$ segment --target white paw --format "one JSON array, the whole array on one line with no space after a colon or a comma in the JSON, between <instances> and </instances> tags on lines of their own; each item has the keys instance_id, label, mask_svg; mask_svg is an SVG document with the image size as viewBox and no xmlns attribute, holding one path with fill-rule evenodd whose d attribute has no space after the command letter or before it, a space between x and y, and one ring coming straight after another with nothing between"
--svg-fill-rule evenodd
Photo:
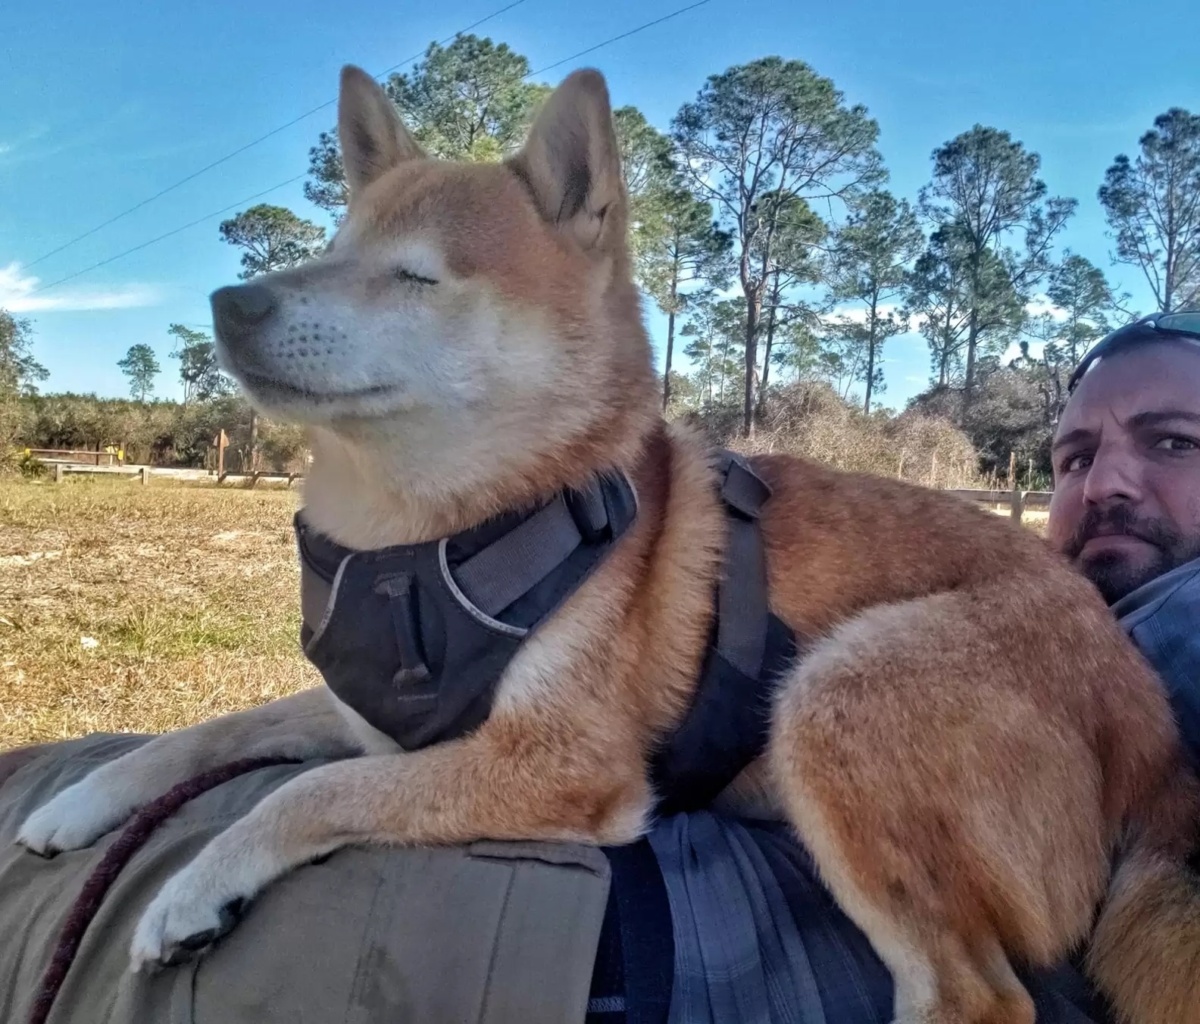
<instances>
[{"instance_id":1,"label":"white paw","mask_svg":"<svg viewBox=\"0 0 1200 1024\"><path fill-rule=\"evenodd\" d=\"M17 842L34 852L45 856L86 847L127 818L134 808L125 800L119 798L93 776L88 776L63 790L28 817L18 832Z\"/></svg>"},{"instance_id":2,"label":"white paw","mask_svg":"<svg viewBox=\"0 0 1200 1024\"><path fill-rule=\"evenodd\" d=\"M237 920L245 899L232 894L228 883L206 880L204 867L197 867L203 855L168 881L146 909L136 927L130 948L131 970L138 971L163 964L175 964L187 959L191 953L205 948L232 929Z\"/></svg>"}]
</instances>

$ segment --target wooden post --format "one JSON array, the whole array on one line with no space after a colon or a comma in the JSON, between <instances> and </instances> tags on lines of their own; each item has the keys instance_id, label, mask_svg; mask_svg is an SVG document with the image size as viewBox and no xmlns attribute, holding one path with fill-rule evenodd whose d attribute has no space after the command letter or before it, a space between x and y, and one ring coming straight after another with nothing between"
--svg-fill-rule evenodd
<instances>
[{"instance_id":1,"label":"wooden post","mask_svg":"<svg viewBox=\"0 0 1200 1024\"><path fill-rule=\"evenodd\" d=\"M249 444L250 470L255 473L259 470L258 449L258 437L259 423L257 411L252 409L251 414Z\"/></svg>"},{"instance_id":2,"label":"wooden post","mask_svg":"<svg viewBox=\"0 0 1200 1024\"><path fill-rule=\"evenodd\" d=\"M64 478L64 467L62 463L55 463L54 472L54 482L57 484L62 483Z\"/></svg>"},{"instance_id":3,"label":"wooden post","mask_svg":"<svg viewBox=\"0 0 1200 1024\"><path fill-rule=\"evenodd\" d=\"M149 476L149 468L144 466L139 469L140 482L144 486L148 484Z\"/></svg>"},{"instance_id":4,"label":"wooden post","mask_svg":"<svg viewBox=\"0 0 1200 1024\"><path fill-rule=\"evenodd\" d=\"M217 474L218 482L223 481L225 473L224 468L224 462L225 450L228 444L228 438L223 428L220 429L216 440L217 452Z\"/></svg>"},{"instance_id":5,"label":"wooden post","mask_svg":"<svg viewBox=\"0 0 1200 1024\"><path fill-rule=\"evenodd\" d=\"M1010 518L1015 522L1020 523L1023 515L1023 505L1022 496L1017 477L1016 459L1015 452L1010 452L1009 479L1011 490Z\"/></svg>"}]
</instances>

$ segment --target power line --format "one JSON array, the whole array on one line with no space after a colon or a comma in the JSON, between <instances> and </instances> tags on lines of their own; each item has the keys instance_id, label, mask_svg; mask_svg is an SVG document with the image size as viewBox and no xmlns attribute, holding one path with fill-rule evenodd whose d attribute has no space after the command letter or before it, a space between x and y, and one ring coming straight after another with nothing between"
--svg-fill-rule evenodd
<instances>
[{"instance_id":1,"label":"power line","mask_svg":"<svg viewBox=\"0 0 1200 1024\"><path fill-rule=\"evenodd\" d=\"M232 159L315 114L332 106L338 101L334 98L311 109L191 173L163 189L55 248L24 265L28 269L90 237L105 228L139 210ZM514 0L508 4L440 41L438 45L443 45L526 2L526 0ZM374 76L379 79L420 58L424 54L424 49Z\"/></svg>"},{"instance_id":2,"label":"power line","mask_svg":"<svg viewBox=\"0 0 1200 1024\"><path fill-rule=\"evenodd\" d=\"M31 295L50 289L93 271L237 208L305 178L308 172L304 172L211 213L205 215L85 268L32 290ZM618 41L625 39L710 3L712 0L697 0L695 2L612 37L528 74L524 78L544 73ZM382 74L388 74L392 68ZM324 106L331 105L335 100Z\"/></svg>"},{"instance_id":3,"label":"power line","mask_svg":"<svg viewBox=\"0 0 1200 1024\"><path fill-rule=\"evenodd\" d=\"M709 3L712 0L697 0L695 2L595 44L543 67L528 72L522 76L521 81L543 74L602 48L656 26ZM485 94L481 101L485 107L489 104L499 89Z\"/></svg>"},{"instance_id":4,"label":"power line","mask_svg":"<svg viewBox=\"0 0 1200 1024\"><path fill-rule=\"evenodd\" d=\"M141 243L78 271L32 290L29 294L37 294L67 282L169 238L191 228L229 212L279 189L301 180L306 174L302 173L211 213L205 215L149 240Z\"/></svg>"},{"instance_id":5,"label":"power line","mask_svg":"<svg viewBox=\"0 0 1200 1024\"><path fill-rule=\"evenodd\" d=\"M611 44L617 42L668 21L709 3L712 0L698 0L696 2L620 34L612 37L535 71L524 77L542 74Z\"/></svg>"}]
</instances>

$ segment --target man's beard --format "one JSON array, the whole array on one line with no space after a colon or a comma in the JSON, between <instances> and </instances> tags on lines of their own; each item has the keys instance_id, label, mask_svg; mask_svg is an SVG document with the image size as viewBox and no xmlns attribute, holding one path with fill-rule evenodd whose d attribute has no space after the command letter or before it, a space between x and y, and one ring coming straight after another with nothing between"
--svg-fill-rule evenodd
<instances>
[{"instance_id":1,"label":"man's beard","mask_svg":"<svg viewBox=\"0 0 1200 1024\"><path fill-rule=\"evenodd\" d=\"M1186 537L1170 524L1160 519L1138 518L1133 508L1125 503L1105 509L1094 507L1089 509L1063 551L1097 587L1106 601L1111 604L1161 575L1200 556L1200 537ZM1112 534L1127 535L1140 539L1150 546L1145 557L1137 558L1124 551L1107 551L1088 557L1081 557L1085 544L1095 537Z\"/></svg>"}]
</instances>

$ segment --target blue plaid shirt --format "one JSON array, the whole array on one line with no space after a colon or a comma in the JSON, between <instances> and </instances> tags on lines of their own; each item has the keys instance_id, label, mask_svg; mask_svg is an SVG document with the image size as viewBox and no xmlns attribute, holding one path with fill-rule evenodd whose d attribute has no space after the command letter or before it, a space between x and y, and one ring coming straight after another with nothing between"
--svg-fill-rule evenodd
<instances>
[{"instance_id":1,"label":"blue plaid shirt","mask_svg":"<svg viewBox=\"0 0 1200 1024\"><path fill-rule=\"evenodd\" d=\"M1120 623L1166 684L1185 742L1196 761L1200 764L1200 559L1196 559L1152 581L1115 603L1112 608Z\"/></svg>"},{"instance_id":2,"label":"blue plaid shirt","mask_svg":"<svg viewBox=\"0 0 1200 1024\"><path fill-rule=\"evenodd\" d=\"M613 861L614 896L593 988L588 1024L885 1024L892 1019L892 980L870 945L821 887L810 859L785 827L736 821L706 812L671 817L659 823L646 842ZM1114 616L1165 681L1188 746L1200 764L1200 559L1160 577L1113 605ZM1026 973L1024 979L1037 1004L1039 1024L1101 1024L1109 1018L1078 972L1066 963L1056 971Z\"/></svg>"}]
</instances>

